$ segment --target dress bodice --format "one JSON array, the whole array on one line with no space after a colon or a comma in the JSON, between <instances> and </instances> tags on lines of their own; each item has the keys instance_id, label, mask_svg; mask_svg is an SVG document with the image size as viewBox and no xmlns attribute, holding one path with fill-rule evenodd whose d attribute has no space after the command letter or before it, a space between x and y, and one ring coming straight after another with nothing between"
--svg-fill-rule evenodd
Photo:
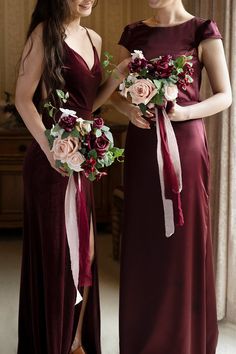
<instances>
[{"instance_id":1,"label":"dress bodice","mask_svg":"<svg viewBox=\"0 0 236 354\"><path fill-rule=\"evenodd\" d=\"M201 82L201 73L203 66L198 57L198 46L202 40L210 38L222 38L215 22L211 20L205 20L198 17L194 17L189 20L181 24L170 27L153 27L146 25L142 20L126 26L120 39L119 43L131 52L135 50L142 50L147 59L151 59L163 55L171 55L174 57L181 55L192 55L193 57L192 61L194 70L193 78L194 82L188 86L186 91L181 90L177 101L186 104L189 102L195 102L199 101L199 93Z\"/></svg>"},{"instance_id":2,"label":"dress bodice","mask_svg":"<svg viewBox=\"0 0 236 354\"><path fill-rule=\"evenodd\" d=\"M102 79L102 72L99 57L96 48L92 43L93 48L94 58L94 63L91 70L81 55L74 50L64 41L63 45L64 47L64 64L62 68L62 74L64 78L65 82L65 86L64 91L69 93L69 98L64 108L76 110L78 117L85 119L90 119L92 111L93 104L97 93L97 91ZM52 122L51 118L49 118L47 114L43 113L43 119L44 123L47 128L51 127Z\"/></svg>"}]
</instances>

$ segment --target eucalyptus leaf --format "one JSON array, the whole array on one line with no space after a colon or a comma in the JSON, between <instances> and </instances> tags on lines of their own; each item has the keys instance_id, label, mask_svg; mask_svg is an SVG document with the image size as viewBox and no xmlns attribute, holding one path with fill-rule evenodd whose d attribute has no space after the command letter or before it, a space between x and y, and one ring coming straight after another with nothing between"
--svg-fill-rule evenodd
<instances>
[{"instance_id":1,"label":"eucalyptus leaf","mask_svg":"<svg viewBox=\"0 0 236 354\"><path fill-rule=\"evenodd\" d=\"M105 131L104 133L108 140L113 144L114 144L114 141L112 133L109 131Z\"/></svg>"},{"instance_id":2,"label":"eucalyptus leaf","mask_svg":"<svg viewBox=\"0 0 236 354\"><path fill-rule=\"evenodd\" d=\"M101 137L102 133L101 129L96 129L95 132L95 134L97 138Z\"/></svg>"}]
</instances>

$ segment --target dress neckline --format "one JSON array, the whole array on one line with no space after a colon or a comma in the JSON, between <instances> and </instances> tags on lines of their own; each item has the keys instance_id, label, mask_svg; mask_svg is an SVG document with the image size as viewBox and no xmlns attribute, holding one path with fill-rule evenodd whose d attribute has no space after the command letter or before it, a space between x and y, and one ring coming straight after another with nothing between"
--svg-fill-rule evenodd
<instances>
[{"instance_id":1,"label":"dress neckline","mask_svg":"<svg viewBox=\"0 0 236 354\"><path fill-rule=\"evenodd\" d=\"M77 56L83 61L85 65L88 70L88 71L92 72L95 66L96 62L96 53L97 53L96 49L92 43L92 45L94 56L94 62L91 68L88 65L88 64L82 56L78 52L68 45L68 44L64 39L64 42L67 47L68 48Z\"/></svg>"},{"instance_id":2,"label":"dress neckline","mask_svg":"<svg viewBox=\"0 0 236 354\"><path fill-rule=\"evenodd\" d=\"M196 16L193 16L192 18L179 24L178 24L171 26L150 26L145 23L144 20L141 20L140 23L149 28L154 29L152 28L165 29L169 29L178 27L186 24L190 22L195 19L196 19Z\"/></svg>"}]
</instances>

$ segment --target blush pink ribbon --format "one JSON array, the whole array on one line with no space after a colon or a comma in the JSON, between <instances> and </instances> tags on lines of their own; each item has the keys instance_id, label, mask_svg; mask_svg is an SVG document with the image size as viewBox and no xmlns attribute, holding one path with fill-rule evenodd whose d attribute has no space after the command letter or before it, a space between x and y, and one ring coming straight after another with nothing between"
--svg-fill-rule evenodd
<instances>
[{"instance_id":1,"label":"blush pink ribbon","mask_svg":"<svg viewBox=\"0 0 236 354\"><path fill-rule=\"evenodd\" d=\"M74 179L74 175L69 177L65 198L65 206L64 204L65 212L65 219L67 238L69 249L70 256L71 268L73 279L74 284L76 292L76 300L75 305L82 301L82 297L78 289L79 277L79 229L77 221L77 210L76 199L77 187ZM80 175L78 172L78 187L81 191L81 182Z\"/></svg>"},{"instance_id":2,"label":"blush pink ribbon","mask_svg":"<svg viewBox=\"0 0 236 354\"><path fill-rule=\"evenodd\" d=\"M161 108L155 108L157 141L157 159L159 171L160 181L162 196L164 213L165 229L166 238L174 234L175 230L175 226L183 226L184 221L181 203L180 193L182 189L182 175L179 151L174 131L171 123L165 109Z\"/></svg>"}]
</instances>

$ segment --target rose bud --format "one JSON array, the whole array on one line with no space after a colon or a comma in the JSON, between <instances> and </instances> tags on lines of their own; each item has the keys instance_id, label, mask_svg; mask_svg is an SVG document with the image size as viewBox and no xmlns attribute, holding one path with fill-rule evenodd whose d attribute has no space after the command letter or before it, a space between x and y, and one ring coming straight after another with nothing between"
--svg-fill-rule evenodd
<instances>
[{"instance_id":1,"label":"rose bud","mask_svg":"<svg viewBox=\"0 0 236 354\"><path fill-rule=\"evenodd\" d=\"M93 127L97 129L101 129L102 128L104 124L104 120L100 117L95 117L93 121Z\"/></svg>"}]
</instances>

